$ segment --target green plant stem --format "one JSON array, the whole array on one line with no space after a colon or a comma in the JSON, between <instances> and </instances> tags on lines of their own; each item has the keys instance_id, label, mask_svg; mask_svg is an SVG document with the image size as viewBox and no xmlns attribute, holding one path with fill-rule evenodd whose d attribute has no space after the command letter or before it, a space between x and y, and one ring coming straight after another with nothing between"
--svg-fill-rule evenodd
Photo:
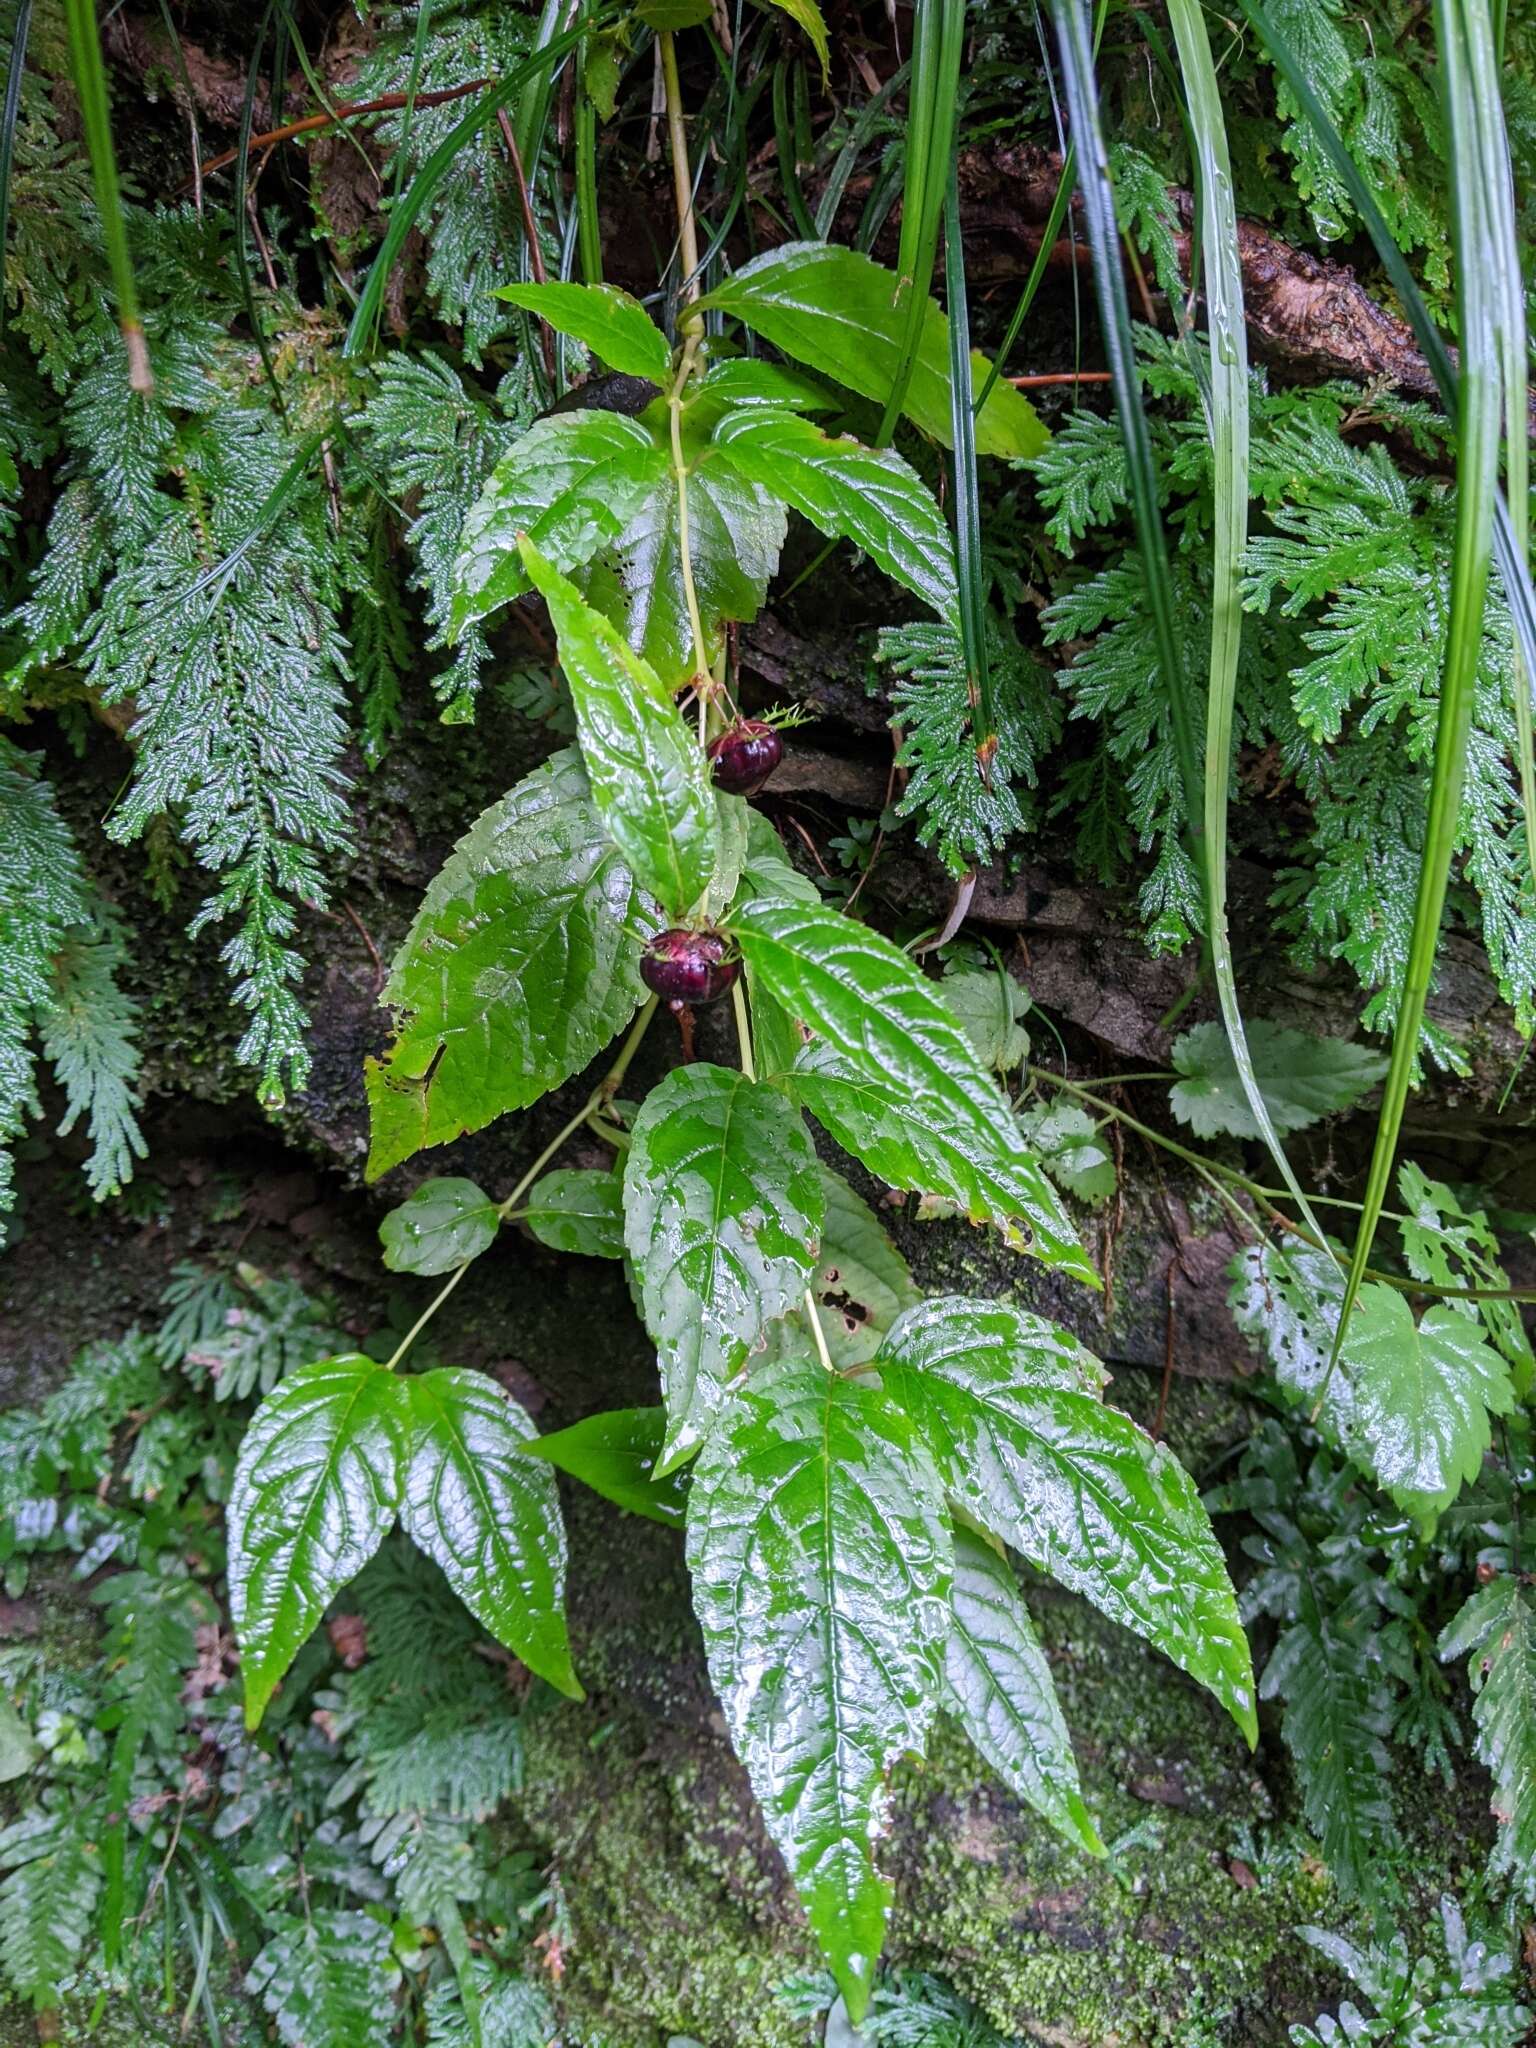
<instances>
[{"instance_id":1,"label":"green plant stem","mask_svg":"<svg viewBox=\"0 0 1536 2048\"><path fill-rule=\"evenodd\" d=\"M1501 426L1500 359L1492 278L1498 262L1475 150L1475 115L1461 7L1452 0L1436 0L1436 24L1452 141L1458 325L1462 348L1459 385L1457 493L1450 610L1430 794L1408 958L1358 1232L1346 1280L1329 1363L1313 1414L1318 1412L1340 1355L1392 1174L1401 1125L1418 1058L1420 1035L1458 833L1491 562Z\"/></svg>"},{"instance_id":2,"label":"green plant stem","mask_svg":"<svg viewBox=\"0 0 1536 2048\"><path fill-rule=\"evenodd\" d=\"M603 281L602 249L596 174L596 109L584 88L577 93L574 121L576 153L576 202L578 222L578 247L583 281L590 285Z\"/></svg>"},{"instance_id":3,"label":"green plant stem","mask_svg":"<svg viewBox=\"0 0 1536 2048\"><path fill-rule=\"evenodd\" d=\"M665 96L675 203L678 217L681 279L680 298L686 310L678 328L686 338L703 334L702 316L692 309L700 293L699 254L686 131L673 33L661 30L658 37Z\"/></svg>"},{"instance_id":4,"label":"green plant stem","mask_svg":"<svg viewBox=\"0 0 1536 2048\"><path fill-rule=\"evenodd\" d=\"M154 392L154 379L146 343L129 249L112 134L105 72L93 0L65 0L71 59L100 219L132 389L146 397Z\"/></svg>"},{"instance_id":5,"label":"green plant stem","mask_svg":"<svg viewBox=\"0 0 1536 2048\"><path fill-rule=\"evenodd\" d=\"M536 1179L574 1133L608 1105L620 1085L656 1011L659 999L653 995L642 1005L611 1067L577 1112L557 1132L497 1208L498 1221L509 1220ZM386 1370L394 1370L416 1339L450 1297L474 1262L471 1258L457 1267L403 1338L388 1361Z\"/></svg>"},{"instance_id":6,"label":"green plant stem","mask_svg":"<svg viewBox=\"0 0 1536 2048\"><path fill-rule=\"evenodd\" d=\"M1203 1157L1191 1148L1148 1125L1089 1089L1047 1069L1031 1066L1025 1069L1031 1081L1061 1090L1191 1167L1246 1229L1253 1221L1230 1190L1236 1186L1253 1197L1276 1223L1318 1251L1332 1252L1324 1236L1300 1225L1275 1206L1274 1198L1290 1191L1270 1189L1234 1168ZM1536 1290L1467 1288L1445 1288L1368 1267L1364 1277L1404 1293L1449 1300L1489 1299L1536 1302ZM1359 1207L1353 1203L1340 1203L1336 1206Z\"/></svg>"}]
</instances>

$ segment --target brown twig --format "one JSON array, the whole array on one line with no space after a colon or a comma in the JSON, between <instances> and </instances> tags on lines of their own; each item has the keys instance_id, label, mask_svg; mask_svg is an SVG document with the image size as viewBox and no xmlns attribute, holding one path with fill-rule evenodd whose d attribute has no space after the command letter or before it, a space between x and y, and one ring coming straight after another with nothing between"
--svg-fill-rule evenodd
<instances>
[{"instance_id":1,"label":"brown twig","mask_svg":"<svg viewBox=\"0 0 1536 2048\"><path fill-rule=\"evenodd\" d=\"M1066 385L1108 383L1112 381L1112 373L1105 371L1074 371L1058 373L1043 373L1008 376L1005 380L1017 389L1041 388Z\"/></svg>"},{"instance_id":2,"label":"brown twig","mask_svg":"<svg viewBox=\"0 0 1536 2048\"><path fill-rule=\"evenodd\" d=\"M248 148L252 151L324 129L353 118L402 109L409 104L417 108L431 107L453 101L487 89L495 82L488 78L476 78L451 87L411 95L401 92L388 93L366 101L339 104L329 111L295 120L251 137ZM198 176L206 177L236 161L240 151L230 148L198 166ZM183 189L189 188L194 181L189 179Z\"/></svg>"}]
</instances>

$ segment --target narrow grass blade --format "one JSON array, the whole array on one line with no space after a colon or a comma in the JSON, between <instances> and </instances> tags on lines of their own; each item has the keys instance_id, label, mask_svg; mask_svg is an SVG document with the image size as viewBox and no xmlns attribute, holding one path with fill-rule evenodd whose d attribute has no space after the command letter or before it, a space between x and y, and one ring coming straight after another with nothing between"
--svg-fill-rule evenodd
<instances>
[{"instance_id":1,"label":"narrow grass blade","mask_svg":"<svg viewBox=\"0 0 1536 2048\"><path fill-rule=\"evenodd\" d=\"M153 393L154 380L144 335L128 242L111 128L106 78L93 0L65 0L72 69L80 102L83 128L127 361L130 386L142 394Z\"/></svg>"},{"instance_id":2,"label":"narrow grass blade","mask_svg":"<svg viewBox=\"0 0 1536 2048\"><path fill-rule=\"evenodd\" d=\"M5 334L6 296L3 286L5 245L8 237L10 191L14 143L30 28L32 0L19 0L9 58L3 108L0 112L0 339Z\"/></svg>"},{"instance_id":3,"label":"narrow grass blade","mask_svg":"<svg viewBox=\"0 0 1536 2048\"><path fill-rule=\"evenodd\" d=\"M392 192L393 199L397 202L403 185L408 156L410 136L416 110L416 101L426 42L432 14L432 0L421 0L414 27L410 67L407 79L405 100L396 147Z\"/></svg>"},{"instance_id":4,"label":"narrow grass blade","mask_svg":"<svg viewBox=\"0 0 1536 2048\"><path fill-rule=\"evenodd\" d=\"M887 444L899 420L917 356L938 245L938 233L953 151L960 67L966 24L966 0L916 0L898 253L898 305L904 321L897 370L876 439L877 445Z\"/></svg>"},{"instance_id":5,"label":"narrow grass blade","mask_svg":"<svg viewBox=\"0 0 1536 2048\"><path fill-rule=\"evenodd\" d=\"M1472 99L1477 121L1477 148L1494 258L1491 286L1503 391L1506 497L1513 549L1521 562L1529 562L1529 426L1528 341L1521 253L1517 230L1510 149L1500 92L1499 26L1481 0L1467 0L1463 8ZM1533 749L1532 694L1533 672L1517 642L1511 678L1527 860L1532 886L1536 890L1536 753Z\"/></svg>"},{"instance_id":6,"label":"narrow grass blade","mask_svg":"<svg viewBox=\"0 0 1536 2048\"><path fill-rule=\"evenodd\" d=\"M1126 456L1133 517L1160 671L1167 696L1192 848L1198 869L1204 874L1203 817L1197 713L1184 668L1173 611L1169 551L1161 514L1150 437L1141 401L1112 186L1099 109L1086 9L1076 0L1050 0L1065 88L1103 339Z\"/></svg>"},{"instance_id":7,"label":"narrow grass blade","mask_svg":"<svg viewBox=\"0 0 1536 2048\"><path fill-rule=\"evenodd\" d=\"M1491 560L1501 421L1500 344L1494 271L1498 257L1478 146L1478 115L1471 77L1467 15L1486 10L1487 0L1436 0L1436 29L1451 148L1456 289L1460 348L1457 503L1448 632L1428 811L1407 969L1360 1219L1330 1359L1330 1374L1337 1362L1390 1184L1397 1141L1418 1055L1420 1033L1456 842Z\"/></svg>"},{"instance_id":8,"label":"narrow grass blade","mask_svg":"<svg viewBox=\"0 0 1536 2048\"><path fill-rule=\"evenodd\" d=\"M1237 677L1243 620L1241 582L1247 537L1250 419L1247 341L1241 267L1226 125L1200 0L1167 0L1182 75L1192 139L1199 166L1204 280L1211 362L1208 407L1214 486L1210 670L1206 711L1203 812L1207 932L1222 1017L1244 1095L1266 1147L1314 1237L1327 1242L1285 1154L1254 1071L1240 1008L1228 924L1227 887L1227 823Z\"/></svg>"},{"instance_id":9,"label":"narrow grass blade","mask_svg":"<svg viewBox=\"0 0 1536 2048\"><path fill-rule=\"evenodd\" d=\"M574 132L576 167L576 208L578 227L578 250L582 280L589 285L603 282L602 246L596 171L596 109L589 94L582 88L577 92L574 116Z\"/></svg>"},{"instance_id":10,"label":"narrow grass blade","mask_svg":"<svg viewBox=\"0 0 1536 2048\"><path fill-rule=\"evenodd\" d=\"M1046 273L1052 249L1068 211L1075 180L1075 151L1070 145L1063 159L1056 191L1039 246L1017 303L975 403L978 413L1005 365Z\"/></svg>"},{"instance_id":11,"label":"narrow grass blade","mask_svg":"<svg viewBox=\"0 0 1536 2048\"><path fill-rule=\"evenodd\" d=\"M780 184L797 233L804 240L817 240L816 224L809 210L799 176L795 135L788 102L788 65L782 59L775 63L772 80L772 107Z\"/></svg>"},{"instance_id":12,"label":"narrow grass blade","mask_svg":"<svg viewBox=\"0 0 1536 2048\"><path fill-rule=\"evenodd\" d=\"M388 279L410 232L461 149L519 95L530 83L559 63L589 32L613 19L619 10L611 5L598 12L583 12L570 28L513 68L464 115L420 168L390 214L388 230L360 293L342 352L348 355L364 354L373 343Z\"/></svg>"},{"instance_id":13,"label":"narrow grass blade","mask_svg":"<svg viewBox=\"0 0 1536 2048\"><path fill-rule=\"evenodd\" d=\"M956 162L952 157L945 198L944 227L947 312L949 324L954 487L960 622L978 772L989 783L997 745L997 726L989 673L972 387L971 345Z\"/></svg>"}]
</instances>

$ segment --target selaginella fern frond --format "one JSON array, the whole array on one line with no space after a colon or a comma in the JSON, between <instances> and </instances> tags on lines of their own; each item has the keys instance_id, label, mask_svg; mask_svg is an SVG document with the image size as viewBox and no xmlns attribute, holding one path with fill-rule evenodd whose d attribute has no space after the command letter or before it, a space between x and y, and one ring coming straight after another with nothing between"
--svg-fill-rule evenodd
<instances>
[{"instance_id":1,"label":"selaginella fern frond","mask_svg":"<svg viewBox=\"0 0 1536 2048\"><path fill-rule=\"evenodd\" d=\"M1478 1758L1494 1779L1494 1809L1500 1824L1490 1862L1493 1876L1507 1878L1526 1902L1536 1902L1536 1604L1528 1587L1514 1573L1503 1573L1477 1589L1443 1632L1438 1645L1442 1659L1468 1657Z\"/></svg>"},{"instance_id":2,"label":"selaginella fern frond","mask_svg":"<svg viewBox=\"0 0 1536 2048\"><path fill-rule=\"evenodd\" d=\"M122 960L109 917L85 875L72 836L38 771L40 763L0 736L0 839L7 851L0 878L0 1213L9 1206L10 1146L36 1103L33 1042L37 1034L67 1093L65 1132L83 1115L88 1121L94 1145L86 1174L97 1198L117 1190L131 1175L133 1157L145 1149L133 1111L132 1084L137 1064L133 1041L133 1010L113 978Z\"/></svg>"},{"instance_id":3,"label":"selaginella fern frond","mask_svg":"<svg viewBox=\"0 0 1536 2048\"><path fill-rule=\"evenodd\" d=\"M347 2043L349 2048L387 2048L395 2036L394 1995L400 1972L392 1956L390 1927L362 1912L320 1907L301 1917L286 1917L253 1962L245 1987L261 2000L288 2048L315 2048L315 2043Z\"/></svg>"},{"instance_id":4,"label":"selaginella fern frond","mask_svg":"<svg viewBox=\"0 0 1536 2048\"><path fill-rule=\"evenodd\" d=\"M445 642L454 571L464 520L494 465L528 419L501 415L450 366L436 355L385 357L363 416L363 433L372 459L379 464L388 486L408 507L407 540L416 557L415 581L425 594L427 618L435 633L434 646ZM435 689L451 715L468 716L489 649L483 629L474 624L458 638L450 665L435 679Z\"/></svg>"},{"instance_id":5,"label":"selaginella fern frond","mask_svg":"<svg viewBox=\"0 0 1536 2048\"><path fill-rule=\"evenodd\" d=\"M15 1995L45 2010L56 2006L86 1947L100 1883L100 1868L89 1811L61 1804L56 1810L38 1805L0 1832L0 1970Z\"/></svg>"},{"instance_id":6,"label":"selaginella fern frond","mask_svg":"<svg viewBox=\"0 0 1536 2048\"><path fill-rule=\"evenodd\" d=\"M178 444L176 494L156 492L155 524L103 590L87 655L89 684L105 704L133 701L134 781L107 823L111 836L129 841L167 811L201 864L220 878L191 927L234 922L222 954L250 1017L237 1057L259 1069L262 1098L274 1104L308 1075L307 1017L293 989L304 963L293 943L297 905L321 907L327 895L319 857L347 846L349 822L341 764L346 651L337 620L340 598L322 491L308 479L265 528L251 522L291 469L295 450L270 413L233 404Z\"/></svg>"},{"instance_id":7,"label":"selaginella fern frond","mask_svg":"<svg viewBox=\"0 0 1536 2048\"><path fill-rule=\"evenodd\" d=\"M903 732L896 760L908 770L907 788L896 807L899 816L918 818L918 840L932 846L955 875L993 858L1029 818L1028 795L1038 782L1038 762L1058 735L1061 720L1045 673L1008 630L989 617L989 664L997 713L997 747L985 776L978 763L974 715L963 648L957 630L942 622L921 621L882 630L877 653L899 678L890 691L892 720Z\"/></svg>"},{"instance_id":8,"label":"selaginella fern frond","mask_svg":"<svg viewBox=\"0 0 1536 2048\"><path fill-rule=\"evenodd\" d=\"M506 252L519 245L523 230L515 181L497 125L489 124L459 153L434 191L425 223L427 287L445 324L462 329L464 353L477 368L492 341L520 329L518 313L491 294L507 279ZM362 65L354 89L360 99L407 91L413 81L422 94L450 89L477 79L501 77L529 53L529 16L482 0L451 0L431 5L416 67L418 21L426 6L407 6L378 16L377 38ZM389 115L375 131L390 176L400 169L408 181L462 117L463 107L452 101L440 106L415 106L408 117Z\"/></svg>"}]
</instances>

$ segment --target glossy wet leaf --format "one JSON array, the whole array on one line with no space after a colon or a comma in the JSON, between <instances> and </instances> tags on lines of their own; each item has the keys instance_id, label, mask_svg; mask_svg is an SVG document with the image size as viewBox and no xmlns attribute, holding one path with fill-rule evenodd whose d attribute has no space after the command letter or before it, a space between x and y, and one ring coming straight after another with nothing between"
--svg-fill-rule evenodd
<instances>
[{"instance_id":1,"label":"glossy wet leaf","mask_svg":"<svg viewBox=\"0 0 1536 2048\"><path fill-rule=\"evenodd\" d=\"M998 1304L951 1298L929 1301L900 1319L875 1363L886 1389L924 1431L948 1488L968 1514L1068 1587L1094 1601L1110 1618L1138 1631L1215 1694L1251 1740L1257 1740L1252 1666L1225 1561L1194 1483L1170 1452L1091 1391L1095 1364L1071 1337L1036 1316Z\"/></svg>"},{"instance_id":2,"label":"glossy wet leaf","mask_svg":"<svg viewBox=\"0 0 1536 2048\"><path fill-rule=\"evenodd\" d=\"M541 1242L560 1252L613 1259L624 1257L622 1183L617 1172L589 1169L558 1169L542 1176L530 1190L524 1222Z\"/></svg>"},{"instance_id":3,"label":"glossy wet leaf","mask_svg":"<svg viewBox=\"0 0 1536 2048\"><path fill-rule=\"evenodd\" d=\"M901 322L896 303L898 281L894 273L851 248L812 242L790 243L746 263L700 303L732 315L791 356L869 398L883 403L896 378ZM904 407L905 414L948 447L951 433L948 324L938 306L930 299ZM995 381L975 421L978 453L1022 457L1039 454L1050 438L1032 407L1009 384ZM973 358L977 389L987 382L991 365L978 353Z\"/></svg>"},{"instance_id":4,"label":"glossy wet leaf","mask_svg":"<svg viewBox=\"0 0 1536 2048\"><path fill-rule=\"evenodd\" d=\"M875 1213L839 1173L817 1161L826 1206L820 1253L811 1281L812 1292L827 1310L822 1319L839 1366L869 1360L898 1316L920 1299L911 1271Z\"/></svg>"},{"instance_id":5,"label":"glossy wet leaf","mask_svg":"<svg viewBox=\"0 0 1536 2048\"><path fill-rule=\"evenodd\" d=\"M826 24L816 0L768 0L770 4L786 15L802 28L812 43L819 61L823 86L826 84L829 65L829 42Z\"/></svg>"},{"instance_id":6,"label":"glossy wet leaf","mask_svg":"<svg viewBox=\"0 0 1536 2048\"><path fill-rule=\"evenodd\" d=\"M1399 1198L1406 1215L1398 1226L1408 1270L1416 1277L1439 1287L1471 1286L1497 1290L1509 1285L1498 1242L1482 1209L1461 1201L1447 1184L1430 1178L1409 1162L1399 1172ZM1488 1296L1475 1303L1489 1341L1508 1361L1516 1395L1525 1396L1536 1373L1536 1364L1518 1302Z\"/></svg>"},{"instance_id":7,"label":"glossy wet leaf","mask_svg":"<svg viewBox=\"0 0 1536 2048\"><path fill-rule=\"evenodd\" d=\"M635 876L676 920L697 906L713 872L717 843L716 799L705 758L669 696L647 664L632 652L617 629L544 559L526 535L519 540L519 552L528 575L546 601L556 633L561 666L571 692L592 800L607 832Z\"/></svg>"},{"instance_id":8,"label":"glossy wet leaf","mask_svg":"<svg viewBox=\"0 0 1536 2048\"><path fill-rule=\"evenodd\" d=\"M771 491L825 534L851 541L887 574L952 624L959 618L953 542L935 500L918 475L894 450L870 448L851 438L828 436L809 421L787 411L751 408L722 421L715 437L736 470Z\"/></svg>"},{"instance_id":9,"label":"glossy wet leaf","mask_svg":"<svg viewBox=\"0 0 1536 2048\"><path fill-rule=\"evenodd\" d=\"M645 993L637 972L641 946L662 922L601 827L578 753L570 749L551 758L478 819L430 884L406 942L396 957L383 998L399 1015L399 1037L383 1061L370 1061L366 1075L373 1129L371 1178L422 1147L442 1143L528 1104L584 1068L627 1023Z\"/></svg>"},{"instance_id":10,"label":"glossy wet leaf","mask_svg":"<svg viewBox=\"0 0 1536 2048\"><path fill-rule=\"evenodd\" d=\"M624 1174L626 1244L638 1279L647 1330L656 1344L669 1424L660 1470L668 1471L697 1448L732 1379L772 1321L800 1302L817 1254L825 1202L815 1156L803 1124L780 1093L735 1071L702 1063L676 1070L652 1091L636 1119Z\"/></svg>"},{"instance_id":11,"label":"glossy wet leaf","mask_svg":"<svg viewBox=\"0 0 1536 2048\"><path fill-rule=\"evenodd\" d=\"M1443 1508L1478 1470L1491 1441L1490 1415L1506 1415L1515 1403L1507 1362L1484 1341L1480 1322L1449 1302L1427 1307L1417 1325L1405 1295L1381 1284L1369 1284L1361 1290L1336 1369L1347 1373L1353 1397L1350 1447L1401 1507L1420 1516Z\"/></svg>"},{"instance_id":12,"label":"glossy wet leaf","mask_svg":"<svg viewBox=\"0 0 1536 2048\"><path fill-rule=\"evenodd\" d=\"M948 973L938 985L938 992L957 1018L984 1066L1002 1075L1012 1073L1028 1059L1030 1040L1021 1022L1030 1009L1030 995L1012 976L995 969Z\"/></svg>"},{"instance_id":13,"label":"glossy wet leaf","mask_svg":"<svg viewBox=\"0 0 1536 2048\"><path fill-rule=\"evenodd\" d=\"M439 1275L481 1255L495 1239L500 1225L497 1207L472 1180L449 1177L424 1182L405 1202L385 1216L380 1226L384 1265L390 1270L424 1275Z\"/></svg>"},{"instance_id":14,"label":"glossy wet leaf","mask_svg":"<svg viewBox=\"0 0 1536 2048\"><path fill-rule=\"evenodd\" d=\"M865 2009L889 1914L892 1889L875 1864L875 1844L888 1810L888 1773L903 1752L921 1751L941 1684L949 1623L950 1538L932 1462L908 1420L886 1396L793 1357L754 1374L732 1400L705 1444L693 1476L688 1513L688 1557L712 1680L766 1820L855 2020Z\"/></svg>"},{"instance_id":15,"label":"glossy wet leaf","mask_svg":"<svg viewBox=\"0 0 1536 2048\"><path fill-rule=\"evenodd\" d=\"M1056 1184L1079 1199L1097 1205L1114 1195L1118 1176L1109 1143L1093 1114L1076 1105L1059 1099L1053 1102L1036 1104L1022 1112L1018 1121L1029 1146L1038 1152L1042 1166Z\"/></svg>"},{"instance_id":16,"label":"glossy wet leaf","mask_svg":"<svg viewBox=\"0 0 1536 2048\"><path fill-rule=\"evenodd\" d=\"M1098 1282L1056 1194L1025 1147L1010 1109L941 996L905 954L877 933L822 905L762 901L743 904L732 923L748 967L785 1011L819 1036L797 1063L794 1087L812 1113L874 1172L895 1185L951 1196L976 1219L996 1222L1046 1261Z\"/></svg>"},{"instance_id":17,"label":"glossy wet leaf","mask_svg":"<svg viewBox=\"0 0 1536 2048\"><path fill-rule=\"evenodd\" d=\"M374 1359L348 1354L297 1368L260 1404L241 1442L227 1510L229 1601L241 1658L247 1725L254 1728L295 1654L320 1621L328 1604L374 1554L395 1517L404 1484L405 1437L394 1375Z\"/></svg>"},{"instance_id":18,"label":"glossy wet leaf","mask_svg":"<svg viewBox=\"0 0 1536 2048\"><path fill-rule=\"evenodd\" d=\"M1026 1800L1067 1838L1093 1855L1105 1852L1082 1796L1077 1765L1049 1666L1010 1566L989 1543L962 1526L954 1534L953 1624L946 1651L946 1687L953 1708L980 1755L1015 1794Z\"/></svg>"},{"instance_id":19,"label":"glossy wet leaf","mask_svg":"<svg viewBox=\"0 0 1536 2048\"><path fill-rule=\"evenodd\" d=\"M702 379L701 394L731 410L744 407L766 406L793 411L834 412L841 409L841 400L832 396L824 386L791 366L752 357L726 357L711 364Z\"/></svg>"},{"instance_id":20,"label":"glossy wet leaf","mask_svg":"<svg viewBox=\"0 0 1536 2048\"><path fill-rule=\"evenodd\" d=\"M671 355L664 336L637 299L614 285L555 282L525 283L500 287L494 295L535 314L555 330L573 337L613 370L664 385L670 377Z\"/></svg>"},{"instance_id":21,"label":"glossy wet leaf","mask_svg":"<svg viewBox=\"0 0 1536 2048\"><path fill-rule=\"evenodd\" d=\"M1388 1068L1386 1058L1367 1047L1338 1039L1319 1039L1260 1020L1247 1026L1247 1041L1254 1072L1275 1132L1283 1136L1351 1106L1380 1081ZM1171 1090L1170 1107L1200 1137L1261 1137L1224 1029L1216 1023L1195 1026L1175 1040L1171 1061L1182 1078Z\"/></svg>"},{"instance_id":22,"label":"glossy wet leaf","mask_svg":"<svg viewBox=\"0 0 1536 2048\"><path fill-rule=\"evenodd\" d=\"M659 1479L654 1477L666 1433L666 1413L660 1406L610 1411L589 1417L561 1431L532 1438L522 1446L525 1455L542 1459L625 1509L669 1526L683 1526L689 1477L685 1467Z\"/></svg>"},{"instance_id":23,"label":"glossy wet leaf","mask_svg":"<svg viewBox=\"0 0 1536 2048\"><path fill-rule=\"evenodd\" d=\"M584 409L535 422L495 468L465 521L455 566L450 630L456 635L472 622L529 591L530 583L516 547L517 535L525 532L560 572L569 574L618 541L627 520L663 483L668 465L665 447L645 425L623 414Z\"/></svg>"},{"instance_id":24,"label":"glossy wet leaf","mask_svg":"<svg viewBox=\"0 0 1536 2048\"><path fill-rule=\"evenodd\" d=\"M524 1411L486 1374L460 1368L440 1368L398 1381L408 1428L408 1459L400 1511L403 1526L420 1549L437 1563L457 1595L487 1630L537 1675L570 1697L582 1696L570 1660L565 1619L566 1539L553 1473L521 1454L537 1433Z\"/></svg>"}]
</instances>

